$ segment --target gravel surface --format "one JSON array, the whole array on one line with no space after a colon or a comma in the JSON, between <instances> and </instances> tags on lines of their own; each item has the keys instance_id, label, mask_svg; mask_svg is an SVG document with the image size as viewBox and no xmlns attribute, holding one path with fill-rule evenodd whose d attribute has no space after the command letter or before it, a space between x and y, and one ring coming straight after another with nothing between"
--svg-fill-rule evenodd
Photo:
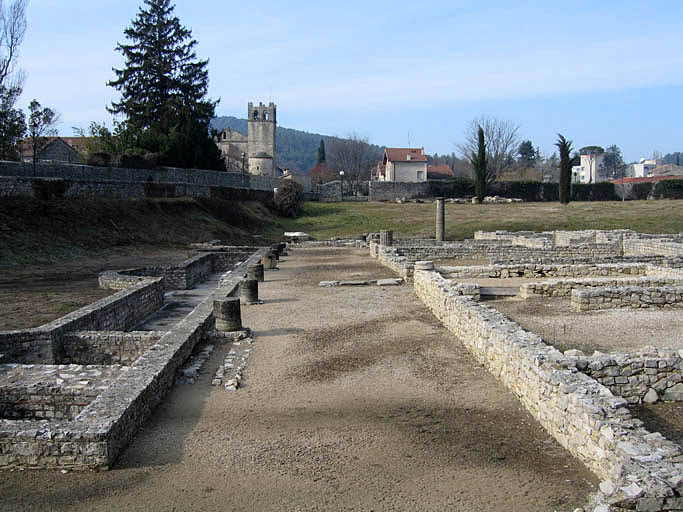
<instances>
[{"instance_id":1,"label":"gravel surface","mask_svg":"<svg viewBox=\"0 0 683 512\"><path fill-rule=\"evenodd\" d=\"M571 511L585 503L598 481L582 464L561 448L496 380L472 358L413 295L411 286L319 288L320 280L391 277L389 271L367 259L366 252L323 248L295 250L281 260L281 271L268 271L259 291L265 304L243 308L244 323L256 331L243 388L235 392L209 386L212 374L225 356L228 347L217 346L197 385L176 386L121 457L113 471L99 473L5 472L0 484L4 510L67 510L386 511Z\"/></svg>"},{"instance_id":2,"label":"gravel surface","mask_svg":"<svg viewBox=\"0 0 683 512\"><path fill-rule=\"evenodd\" d=\"M574 312L570 310L570 300L565 298L524 300L518 299L505 299L486 302L526 329L543 337L545 341L562 351L570 349L579 349L590 355L597 350L603 352L632 352L647 346L679 349L683 348L683 316L680 309L620 309L584 312Z\"/></svg>"}]
</instances>

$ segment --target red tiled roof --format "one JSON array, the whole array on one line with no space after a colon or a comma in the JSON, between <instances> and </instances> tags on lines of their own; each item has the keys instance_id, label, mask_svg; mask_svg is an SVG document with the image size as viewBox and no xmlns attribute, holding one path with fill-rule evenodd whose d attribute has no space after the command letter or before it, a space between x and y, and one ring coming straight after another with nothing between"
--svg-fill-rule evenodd
<instances>
[{"instance_id":1,"label":"red tiled roof","mask_svg":"<svg viewBox=\"0 0 683 512\"><path fill-rule=\"evenodd\" d=\"M423 148L386 148L385 153L387 157L388 161L427 161ZM410 155L410 160L408 159L408 155Z\"/></svg>"},{"instance_id":2,"label":"red tiled roof","mask_svg":"<svg viewBox=\"0 0 683 512\"><path fill-rule=\"evenodd\" d=\"M441 165L436 165L428 166L427 173L428 179L445 179L450 178L455 176L455 175L450 166L446 164Z\"/></svg>"}]
</instances>

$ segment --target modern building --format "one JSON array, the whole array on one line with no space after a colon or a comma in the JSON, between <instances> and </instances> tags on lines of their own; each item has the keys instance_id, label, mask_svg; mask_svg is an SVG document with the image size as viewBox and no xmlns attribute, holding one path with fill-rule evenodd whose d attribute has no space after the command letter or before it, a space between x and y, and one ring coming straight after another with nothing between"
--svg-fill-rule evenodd
<instances>
[{"instance_id":1,"label":"modern building","mask_svg":"<svg viewBox=\"0 0 683 512\"><path fill-rule=\"evenodd\" d=\"M653 159L648 160L642 157L639 162L632 165L633 173L633 177L637 178L648 177L650 172L657 167L657 161Z\"/></svg>"},{"instance_id":2,"label":"modern building","mask_svg":"<svg viewBox=\"0 0 683 512\"><path fill-rule=\"evenodd\" d=\"M378 181L397 182L422 182L427 181L427 159L424 152L424 148L386 148L384 152L382 160L378 162L376 178Z\"/></svg>"},{"instance_id":3,"label":"modern building","mask_svg":"<svg viewBox=\"0 0 683 512\"><path fill-rule=\"evenodd\" d=\"M595 183L602 180L599 179L598 172L602 165L604 154L584 154L580 155L580 164L572 167L572 175L574 183Z\"/></svg>"},{"instance_id":4,"label":"modern building","mask_svg":"<svg viewBox=\"0 0 683 512\"><path fill-rule=\"evenodd\" d=\"M444 180L454 178L455 174L449 165L445 164L440 165L431 165L427 167L427 180Z\"/></svg>"},{"instance_id":5,"label":"modern building","mask_svg":"<svg viewBox=\"0 0 683 512\"><path fill-rule=\"evenodd\" d=\"M84 159L83 155L87 152L85 145L88 137L68 137L50 136L42 139L36 155L36 160L41 161L50 161L72 163L83 163ZM26 138L21 144L21 156L23 161L29 162L33 160L33 148L30 139Z\"/></svg>"}]
</instances>

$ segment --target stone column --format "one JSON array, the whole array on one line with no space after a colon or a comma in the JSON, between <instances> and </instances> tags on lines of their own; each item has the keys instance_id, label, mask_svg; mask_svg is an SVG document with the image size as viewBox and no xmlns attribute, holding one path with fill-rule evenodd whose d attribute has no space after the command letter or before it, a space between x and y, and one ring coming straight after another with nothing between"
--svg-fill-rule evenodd
<instances>
[{"instance_id":1,"label":"stone column","mask_svg":"<svg viewBox=\"0 0 683 512\"><path fill-rule=\"evenodd\" d=\"M444 198L436 198L436 240L440 242L445 241L445 202Z\"/></svg>"},{"instance_id":2,"label":"stone column","mask_svg":"<svg viewBox=\"0 0 683 512\"><path fill-rule=\"evenodd\" d=\"M264 282L264 265L260 263L248 265L247 270L247 277L251 279L255 279L260 282Z\"/></svg>"},{"instance_id":3,"label":"stone column","mask_svg":"<svg viewBox=\"0 0 683 512\"><path fill-rule=\"evenodd\" d=\"M268 251L262 258L262 263L265 269L274 270L272 269L277 269L277 260L275 255L272 251Z\"/></svg>"},{"instance_id":4,"label":"stone column","mask_svg":"<svg viewBox=\"0 0 683 512\"><path fill-rule=\"evenodd\" d=\"M216 322L216 330L221 331L229 332L242 330L241 311L240 301L239 298L233 297L227 297L229 298L214 300L214 314Z\"/></svg>"},{"instance_id":5,"label":"stone column","mask_svg":"<svg viewBox=\"0 0 683 512\"><path fill-rule=\"evenodd\" d=\"M244 305L255 304L259 302L258 293L258 281L255 279L246 279L241 281L239 286L240 298L240 302Z\"/></svg>"},{"instance_id":6,"label":"stone column","mask_svg":"<svg viewBox=\"0 0 683 512\"><path fill-rule=\"evenodd\" d=\"M389 247L393 245L393 231L389 230L380 230L380 245Z\"/></svg>"}]
</instances>

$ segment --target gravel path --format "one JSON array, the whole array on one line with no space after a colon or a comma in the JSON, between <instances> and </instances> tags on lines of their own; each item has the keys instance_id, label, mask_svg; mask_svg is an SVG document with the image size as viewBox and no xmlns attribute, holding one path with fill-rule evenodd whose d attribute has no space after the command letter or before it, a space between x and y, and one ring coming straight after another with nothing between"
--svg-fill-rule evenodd
<instances>
[{"instance_id":1,"label":"gravel path","mask_svg":"<svg viewBox=\"0 0 683 512\"><path fill-rule=\"evenodd\" d=\"M196 385L176 386L109 473L5 472L0 482L4 510L109 510L360 511L570 511L583 504L598 480L552 440L508 392L489 375L415 298L409 285L388 288L372 287L318 288L319 280L390 277L390 272L367 259L364 252L326 248L300 249L283 258L280 271L267 272L260 294L266 304L244 308L244 323L256 331L246 374L245 387L233 393L209 386L212 374L228 348L219 346Z\"/></svg>"}]
</instances>

